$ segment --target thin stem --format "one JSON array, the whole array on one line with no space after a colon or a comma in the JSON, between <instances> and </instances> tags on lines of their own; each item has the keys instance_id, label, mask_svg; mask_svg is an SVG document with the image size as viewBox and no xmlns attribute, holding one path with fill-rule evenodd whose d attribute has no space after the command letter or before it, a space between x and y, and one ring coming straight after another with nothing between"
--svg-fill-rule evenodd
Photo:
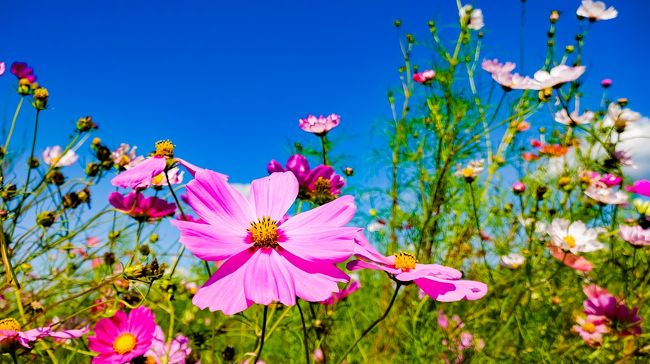
<instances>
[{"instance_id":1,"label":"thin stem","mask_svg":"<svg viewBox=\"0 0 650 364\"><path fill-rule=\"evenodd\" d=\"M491 284L495 284L492 276L491 269L487 260L487 252L485 248L484 240L481 236L481 231L480 222L477 209L472 182L469 182L471 200L472 202L472 207L475 223L481 246L483 253L483 258L484 264L487 270L489 278Z\"/></svg>"},{"instance_id":2,"label":"thin stem","mask_svg":"<svg viewBox=\"0 0 650 364\"><path fill-rule=\"evenodd\" d=\"M362 333L358 339L343 353L341 357L337 363L340 364L344 361L347 356L357 345L371 330L387 317L396 299L398 293L402 285L401 283L397 282L395 290L390 302L386 310L381 317L376 320L366 329Z\"/></svg>"},{"instance_id":3,"label":"thin stem","mask_svg":"<svg viewBox=\"0 0 650 364\"><path fill-rule=\"evenodd\" d=\"M300 316L302 325L303 333L303 342L305 354L305 362L308 364L310 363L310 360L309 355L310 355L308 338L306 325L305 324L304 316L300 305L300 303L297 299L296 303Z\"/></svg>"},{"instance_id":4,"label":"thin stem","mask_svg":"<svg viewBox=\"0 0 650 364\"><path fill-rule=\"evenodd\" d=\"M329 165L327 154L328 153L327 144L327 140L325 135L320 135L320 137L322 148L323 164L325 165Z\"/></svg>"},{"instance_id":5,"label":"thin stem","mask_svg":"<svg viewBox=\"0 0 650 364\"><path fill-rule=\"evenodd\" d=\"M139 243L141 236L142 230L144 225L143 222L139 221L138 223L135 240L135 245L133 253L129 262L128 266L131 266L135 261L139 251Z\"/></svg>"},{"instance_id":6,"label":"thin stem","mask_svg":"<svg viewBox=\"0 0 650 364\"><path fill-rule=\"evenodd\" d=\"M260 346L255 357L255 363L261 359L261 355L263 350L265 339L266 328L267 318L268 306L264 306L263 316L263 320L261 337Z\"/></svg>"},{"instance_id":7,"label":"thin stem","mask_svg":"<svg viewBox=\"0 0 650 364\"><path fill-rule=\"evenodd\" d=\"M16 122L17 122L17 118L19 114L24 101L24 96L22 96L19 102L15 111L7 138L7 139L4 145L4 152L7 153L7 151L10 141L12 137Z\"/></svg>"}]
</instances>

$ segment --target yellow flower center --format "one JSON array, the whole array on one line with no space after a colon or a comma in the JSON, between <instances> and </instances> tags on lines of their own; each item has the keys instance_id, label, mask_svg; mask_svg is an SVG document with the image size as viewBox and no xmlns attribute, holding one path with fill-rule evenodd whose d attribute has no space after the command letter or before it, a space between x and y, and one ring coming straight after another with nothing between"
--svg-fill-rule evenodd
<instances>
[{"instance_id":1,"label":"yellow flower center","mask_svg":"<svg viewBox=\"0 0 650 364\"><path fill-rule=\"evenodd\" d=\"M403 271L407 271L416 267L416 260L415 256L409 253L404 252L400 252L395 255L394 264L395 268L400 269Z\"/></svg>"},{"instance_id":2,"label":"yellow flower center","mask_svg":"<svg viewBox=\"0 0 650 364\"><path fill-rule=\"evenodd\" d=\"M175 146L171 141L172 140L166 139L168 140L162 140L155 143L155 156L173 157Z\"/></svg>"},{"instance_id":3,"label":"yellow flower center","mask_svg":"<svg viewBox=\"0 0 650 364\"><path fill-rule=\"evenodd\" d=\"M466 167L461 171L461 175L466 178L474 177L475 173L474 169L470 167Z\"/></svg>"},{"instance_id":4,"label":"yellow flower center","mask_svg":"<svg viewBox=\"0 0 650 364\"><path fill-rule=\"evenodd\" d=\"M570 235L567 235L564 239L565 242L569 248L573 248L576 246L576 242L574 237Z\"/></svg>"},{"instance_id":5,"label":"yellow flower center","mask_svg":"<svg viewBox=\"0 0 650 364\"><path fill-rule=\"evenodd\" d=\"M144 364L157 364L156 359L152 356L147 356L146 355Z\"/></svg>"},{"instance_id":6,"label":"yellow flower center","mask_svg":"<svg viewBox=\"0 0 650 364\"><path fill-rule=\"evenodd\" d=\"M586 322L586 323L582 325L582 329L587 332L590 333L594 333L596 329L595 325L591 322Z\"/></svg>"},{"instance_id":7,"label":"yellow flower center","mask_svg":"<svg viewBox=\"0 0 650 364\"><path fill-rule=\"evenodd\" d=\"M116 339L113 344L113 348L116 353L122 355L128 353L134 349L137 343L136 338L133 334L129 333L124 333L119 335Z\"/></svg>"},{"instance_id":8,"label":"yellow flower center","mask_svg":"<svg viewBox=\"0 0 650 364\"><path fill-rule=\"evenodd\" d=\"M119 160L118 163L118 165L123 166L125 166L131 162L131 161L130 157L126 155L122 155Z\"/></svg>"},{"instance_id":9,"label":"yellow flower center","mask_svg":"<svg viewBox=\"0 0 650 364\"><path fill-rule=\"evenodd\" d=\"M46 88L39 88L34 91L34 96L32 96L36 99L42 99L40 100L47 99L49 96L49 94Z\"/></svg>"},{"instance_id":10,"label":"yellow flower center","mask_svg":"<svg viewBox=\"0 0 650 364\"><path fill-rule=\"evenodd\" d=\"M329 202L335 199L337 197L332 194L331 189L331 184L330 180L320 177L314 182L313 192L312 190L310 198L311 197L312 201L318 205L321 205Z\"/></svg>"},{"instance_id":11,"label":"yellow flower center","mask_svg":"<svg viewBox=\"0 0 650 364\"><path fill-rule=\"evenodd\" d=\"M250 234L255 246L261 248L274 248L278 246L278 241L279 235L276 222L267 216L251 224L248 230Z\"/></svg>"},{"instance_id":12,"label":"yellow flower center","mask_svg":"<svg viewBox=\"0 0 650 364\"><path fill-rule=\"evenodd\" d=\"M8 318L0 320L0 330L20 331L21 327L17 320L16 320L12 318Z\"/></svg>"},{"instance_id":13,"label":"yellow flower center","mask_svg":"<svg viewBox=\"0 0 650 364\"><path fill-rule=\"evenodd\" d=\"M163 183L164 177L164 173L160 173L152 178L152 184L155 185L162 185Z\"/></svg>"}]
</instances>

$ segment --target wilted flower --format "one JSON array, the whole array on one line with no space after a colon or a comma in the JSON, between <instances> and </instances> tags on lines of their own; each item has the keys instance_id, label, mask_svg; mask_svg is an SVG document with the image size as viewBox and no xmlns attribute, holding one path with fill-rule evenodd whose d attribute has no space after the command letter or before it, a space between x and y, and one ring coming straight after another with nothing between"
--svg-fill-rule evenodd
<instances>
[{"instance_id":1,"label":"wilted flower","mask_svg":"<svg viewBox=\"0 0 650 364\"><path fill-rule=\"evenodd\" d=\"M591 252L598 250L603 249L604 245L598 241L598 235L605 230L601 228L587 228L583 222L577 221L572 223L567 220L558 218L553 220L547 231L551 238L553 245L565 251L569 251L574 254L578 253Z\"/></svg>"},{"instance_id":2,"label":"wilted flower","mask_svg":"<svg viewBox=\"0 0 650 364\"><path fill-rule=\"evenodd\" d=\"M627 204L628 200L628 196L625 192L621 191L617 191L612 188L606 187L605 186L591 185L584 192L587 196L601 203L606 204L620 205Z\"/></svg>"},{"instance_id":3,"label":"wilted flower","mask_svg":"<svg viewBox=\"0 0 650 364\"><path fill-rule=\"evenodd\" d=\"M626 241L635 247L650 246L650 229L644 229L640 226L634 226L620 225L619 229L620 231L620 236Z\"/></svg>"},{"instance_id":4,"label":"wilted flower","mask_svg":"<svg viewBox=\"0 0 650 364\"><path fill-rule=\"evenodd\" d=\"M185 364L187 356L191 353L191 349L189 346L189 339L180 333L169 343L165 343L165 334L160 326L156 326L150 348L145 354L146 364Z\"/></svg>"},{"instance_id":5,"label":"wilted flower","mask_svg":"<svg viewBox=\"0 0 650 364\"><path fill-rule=\"evenodd\" d=\"M92 364L101 364L127 363L137 357L141 356L147 352L151 346L156 325L154 315L145 305L132 310L128 315L122 311L117 311L113 317L109 318L104 318L98 321L94 328L95 336L88 337L89 348L100 354L93 358Z\"/></svg>"},{"instance_id":6,"label":"wilted flower","mask_svg":"<svg viewBox=\"0 0 650 364\"><path fill-rule=\"evenodd\" d=\"M65 166L69 166L73 164L78 160L78 156L73 149L68 150L64 153L60 146L57 145L52 147L47 147L42 154L43 162L53 168L59 168Z\"/></svg>"},{"instance_id":7,"label":"wilted flower","mask_svg":"<svg viewBox=\"0 0 650 364\"><path fill-rule=\"evenodd\" d=\"M245 198L229 184L221 174L207 170L199 170L192 181L187 184L187 202L205 223L175 220L173 224L180 230L180 240L195 256L208 261L225 261L219 269L199 290L193 299L193 303L202 309L219 310L226 314L231 315L244 310L255 303L266 305L276 301L288 306L296 304L296 297L312 302L320 302L339 290L337 282L347 281L348 277L333 264L349 259L354 250L354 237L360 229L352 227L342 227L353 218L356 207L352 196L344 196L324 205L291 217L280 223L298 195L298 182L293 173L279 172L252 182L249 198Z\"/></svg>"},{"instance_id":8,"label":"wilted flower","mask_svg":"<svg viewBox=\"0 0 650 364\"><path fill-rule=\"evenodd\" d=\"M318 117L312 115L308 115L306 118L299 119L299 126L302 130L319 135L324 135L332 129L339 125L340 121L340 116L336 114L331 114L326 117L322 115Z\"/></svg>"},{"instance_id":9,"label":"wilted flower","mask_svg":"<svg viewBox=\"0 0 650 364\"><path fill-rule=\"evenodd\" d=\"M176 212L176 204L167 202L157 197L146 197L139 192L132 192L125 196L118 192L112 192L109 196L109 203L117 210L132 217L138 221L147 222L152 222L161 218L171 216Z\"/></svg>"},{"instance_id":10,"label":"wilted flower","mask_svg":"<svg viewBox=\"0 0 650 364\"><path fill-rule=\"evenodd\" d=\"M484 283L461 279L463 275L459 270L436 264L423 264L417 263L415 256L409 253L401 252L391 256L385 256L379 253L366 239L362 234L358 234L356 240L357 244L355 255L363 259L349 262L346 267L351 271L363 269L379 270L387 272L398 282L413 282L428 295L433 299L442 302L451 302L465 299L470 300L480 299L487 293L488 287Z\"/></svg>"},{"instance_id":11,"label":"wilted flower","mask_svg":"<svg viewBox=\"0 0 650 364\"><path fill-rule=\"evenodd\" d=\"M576 14L580 17L589 19L589 21L593 22L599 20L608 20L616 18L618 14L617 10L612 6L607 9L605 3L601 1L583 0L581 6L577 10Z\"/></svg>"},{"instance_id":12,"label":"wilted flower","mask_svg":"<svg viewBox=\"0 0 650 364\"><path fill-rule=\"evenodd\" d=\"M523 265L525 258L523 255L516 253L510 253L510 254L503 256L500 257L500 262L501 266L506 267L504 268L516 269Z\"/></svg>"},{"instance_id":13,"label":"wilted flower","mask_svg":"<svg viewBox=\"0 0 650 364\"><path fill-rule=\"evenodd\" d=\"M423 84L429 84L434 78L436 74L436 72L432 70L426 70L421 72L413 74L413 80L416 82Z\"/></svg>"},{"instance_id":14,"label":"wilted flower","mask_svg":"<svg viewBox=\"0 0 650 364\"><path fill-rule=\"evenodd\" d=\"M629 192L641 195L648 197L650 197L650 180L636 180L632 186L626 186L626 190Z\"/></svg>"},{"instance_id":15,"label":"wilted flower","mask_svg":"<svg viewBox=\"0 0 650 364\"><path fill-rule=\"evenodd\" d=\"M18 321L12 318L0 319L0 352L4 352L15 351L21 348L30 349L30 344L40 339L47 337L51 337L61 339L71 339L80 337L89 331L85 328L73 330L53 331L51 326L42 327L23 331Z\"/></svg>"},{"instance_id":16,"label":"wilted flower","mask_svg":"<svg viewBox=\"0 0 650 364\"><path fill-rule=\"evenodd\" d=\"M474 6L469 5L465 5L459 10L459 15L461 19L461 24L467 24L468 29L476 30L480 30L484 25L484 19L483 14L481 9L476 9L472 7Z\"/></svg>"}]
</instances>

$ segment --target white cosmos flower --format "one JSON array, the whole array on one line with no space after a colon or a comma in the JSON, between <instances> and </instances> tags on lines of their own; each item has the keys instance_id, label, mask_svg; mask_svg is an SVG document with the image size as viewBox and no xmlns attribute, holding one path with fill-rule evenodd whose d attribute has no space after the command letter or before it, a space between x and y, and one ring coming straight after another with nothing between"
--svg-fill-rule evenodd
<instances>
[{"instance_id":1,"label":"white cosmos flower","mask_svg":"<svg viewBox=\"0 0 650 364\"><path fill-rule=\"evenodd\" d=\"M574 81L580 77L585 72L586 68L585 66L579 66L573 67L565 65L560 65L553 67L550 71L540 70L534 74L535 81L539 82L541 89L551 88L564 83Z\"/></svg>"},{"instance_id":2,"label":"white cosmos flower","mask_svg":"<svg viewBox=\"0 0 650 364\"><path fill-rule=\"evenodd\" d=\"M566 251L569 251L574 254L597 251L604 248L604 245L598 241L598 235L606 230L602 228L588 228L582 221L577 221L572 223L564 219L558 218L553 220L547 232L551 239L553 245Z\"/></svg>"},{"instance_id":3,"label":"white cosmos flower","mask_svg":"<svg viewBox=\"0 0 650 364\"><path fill-rule=\"evenodd\" d=\"M627 204L628 200L628 194L622 191L617 191L612 188L595 184L587 188L584 192L587 196L599 202L606 204L614 205L618 205Z\"/></svg>"},{"instance_id":4,"label":"white cosmos flower","mask_svg":"<svg viewBox=\"0 0 650 364\"><path fill-rule=\"evenodd\" d=\"M510 253L510 254L503 256L500 257L500 265L504 267L512 269L516 269L522 265L524 264L525 258L523 255L516 253Z\"/></svg>"},{"instance_id":5,"label":"white cosmos flower","mask_svg":"<svg viewBox=\"0 0 650 364\"><path fill-rule=\"evenodd\" d=\"M72 149L68 150L65 154L62 154L63 150L60 146L57 145L52 147L47 147L42 154L42 156L44 163L54 168L59 168L65 166L69 166L75 163L78 159L78 155Z\"/></svg>"},{"instance_id":6,"label":"white cosmos flower","mask_svg":"<svg viewBox=\"0 0 650 364\"><path fill-rule=\"evenodd\" d=\"M461 18L461 22L464 24L467 20L468 28L474 30L480 30L484 25L484 19L483 14L481 9L476 9L469 5L464 5L461 9L459 13Z\"/></svg>"},{"instance_id":7,"label":"white cosmos flower","mask_svg":"<svg viewBox=\"0 0 650 364\"><path fill-rule=\"evenodd\" d=\"M602 126L609 127L614 125L617 121L625 124L629 122L633 122L638 120L641 118L641 114L632 110L628 108L622 108L617 102L613 102L609 104L607 114L603 120Z\"/></svg>"},{"instance_id":8,"label":"white cosmos flower","mask_svg":"<svg viewBox=\"0 0 650 364\"><path fill-rule=\"evenodd\" d=\"M612 6L607 9L605 3L601 1L583 0L581 6L577 10L576 14L581 17L587 18L591 21L602 20L608 20L616 18L618 14L617 10Z\"/></svg>"}]
</instances>

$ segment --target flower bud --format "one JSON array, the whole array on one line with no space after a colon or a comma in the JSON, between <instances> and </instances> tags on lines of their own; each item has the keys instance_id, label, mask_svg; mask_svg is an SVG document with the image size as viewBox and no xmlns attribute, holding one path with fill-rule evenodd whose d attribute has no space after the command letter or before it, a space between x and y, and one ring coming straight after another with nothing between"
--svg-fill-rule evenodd
<instances>
[{"instance_id":1,"label":"flower bud","mask_svg":"<svg viewBox=\"0 0 650 364\"><path fill-rule=\"evenodd\" d=\"M49 96L49 94L46 88L40 87L34 91L33 98L33 107L37 109L38 110L44 110L47 108L47 104Z\"/></svg>"},{"instance_id":2,"label":"flower bud","mask_svg":"<svg viewBox=\"0 0 650 364\"><path fill-rule=\"evenodd\" d=\"M56 215L51 211L45 211L38 214L36 220L37 224L42 227L45 228L52 226L55 221L56 217Z\"/></svg>"},{"instance_id":3,"label":"flower bud","mask_svg":"<svg viewBox=\"0 0 650 364\"><path fill-rule=\"evenodd\" d=\"M393 23L396 28L400 28L401 26L401 21L402 20L398 19L393 22L395 23Z\"/></svg>"},{"instance_id":4,"label":"flower bud","mask_svg":"<svg viewBox=\"0 0 650 364\"><path fill-rule=\"evenodd\" d=\"M86 165L85 172L88 177L94 177L98 175L100 170L100 165L96 163L89 163Z\"/></svg>"},{"instance_id":5,"label":"flower bud","mask_svg":"<svg viewBox=\"0 0 650 364\"><path fill-rule=\"evenodd\" d=\"M28 161L28 167L31 168L38 168L40 165L40 161L35 157L31 157Z\"/></svg>"},{"instance_id":6,"label":"flower bud","mask_svg":"<svg viewBox=\"0 0 650 364\"><path fill-rule=\"evenodd\" d=\"M537 200L543 200L544 198L545 193L547 192L548 188L544 186L539 186L536 190L536 196Z\"/></svg>"},{"instance_id":7,"label":"flower bud","mask_svg":"<svg viewBox=\"0 0 650 364\"><path fill-rule=\"evenodd\" d=\"M349 167L346 167L344 170L344 174L349 177L354 175L354 171L353 168Z\"/></svg>"},{"instance_id":8,"label":"flower bud","mask_svg":"<svg viewBox=\"0 0 650 364\"><path fill-rule=\"evenodd\" d=\"M607 88L611 87L613 83L612 79L606 78L601 81L601 85L603 88Z\"/></svg>"},{"instance_id":9,"label":"flower bud","mask_svg":"<svg viewBox=\"0 0 650 364\"><path fill-rule=\"evenodd\" d=\"M7 184L1 192L0 190L0 198L1 198L5 201L9 201L16 197L18 193L16 185L12 184Z\"/></svg>"},{"instance_id":10,"label":"flower bud","mask_svg":"<svg viewBox=\"0 0 650 364\"><path fill-rule=\"evenodd\" d=\"M567 45L565 48L565 52L569 54L573 53L575 49L576 48L572 45Z\"/></svg>"},{"instance_id":11,"label":"flower bud","mask_svg":"<svg viewBox=\"0 0 650 364\"><path fill-rule=\"evenodd\" d=\"M86 132L92 130L97 129L98 125L93 122L93 120L91 116L86 116L78 119L77 124L76 122L76 127L79 132Z\"/></svg>"},{"instance_id":12,"label":"flower bud","mask_svg":"<svg viewBox=\"0 0 650 364\"><path fill-rule=\"evenodd\" d=\"M120 236L120 231L111 231L108 236L109 240L113 241L119 238Z\"/></svg>"},{"instance_id":13,"label":"flower bud","mask_svg":"<svg viewBox=\"0 0 650 364\"><path fill-rule=\"evenodd\" d=\"M89 203L90 201L90 191L87 187L77 192L77 195L79 199L82 203Z\"/></svg>"},{"instance_id":14,"label":"flower bud","mask_svg":"<svg viewBox=\"0 0 650 364\"><path fill-rule=\"evenodd\" d=\"M49 184L60 186L64 184L65 182L65 176L58 170L51 170L51 171L47 173L45 177L45 181Z\"/></svg>"},{"instance_id":15,"label":"flower bud","mask_svg":"<svg viewBox=\"0 0 650 364\"><path fill-rule=\"evenodd\" d=\"M150 253L150 249L149 245L145 244L144 244L139 247L139 251L142 256L148 256Z\"/></svg>"},{"instance_id":16,"label":"flower bud","mask_svg":"<svg viewBox=\"0 0 650 364\"><path fill-rule=\"evenodd\" d=\"M111 161L112 163L111 151L109 148L103 145L98 145L96 148L96 155L98 160L102 162L107 161Z\"/></svg>"},{"instance_id":17,"label":"flower bud","mask_svg":"<svg viewBox=\"0 0 650 364\"><path fill-rule=\"evenodd\" d=\"M62 200L62 204L64 208L73 209L77 207L81 204L81 201L78 196L76 192L71 192L64 195Z\"/></svg>"},{"instance_id":18,"label":"flower bud","mask_svg":"<svg viewBox=\"0 0 650 364\"><path fill-rule=\"evenodd\" d=\"M104 262L107 266L111 266L116 262L115 255L114 253L110 252L106 252L103 257Z\"/></svg>"},{"instance_id":19,"label":"flower bud","mask_svg":"<svg viewBox=\"0 0 650 364\"><path fill-rule=\"evenodd\" d=\"M415 40L414 36L410 33L406 35L406 38L409 44L410 42L411 44L415 42Z\"/></svg>"},{"instance_id":20,"label":"flower bud","mask_svg":"<svg viewBox=\"0 0 650 364\"><path fill-rule=\"evenodd\" d=\"M515 183L514 183L512 187L513 193L517 195L519 195L525 192L526 188L525 184L519 181Z\"/></svg>"},{"instance_id":21,"label":"flower bud","mask_svg":"<svg viewBox=\"0 0 650 364\"><path fill-rule=\"evenodd\" d=\"M618 104L622 107L628 106L627 105L629 101L627 98L619 98L617 101Z\"/></svg>"},{"instance_id":22,"label":"flower bud","mask_svg":"<svg viewBox=\"0 0 650 364\"><path fill-rule=\"evenodd\" d=\"M560 15L558 11L557 10L553 10L550 15L549 17L549 21L553 24L555 24L559 19Z\"/></svg>"}]
</instances>

